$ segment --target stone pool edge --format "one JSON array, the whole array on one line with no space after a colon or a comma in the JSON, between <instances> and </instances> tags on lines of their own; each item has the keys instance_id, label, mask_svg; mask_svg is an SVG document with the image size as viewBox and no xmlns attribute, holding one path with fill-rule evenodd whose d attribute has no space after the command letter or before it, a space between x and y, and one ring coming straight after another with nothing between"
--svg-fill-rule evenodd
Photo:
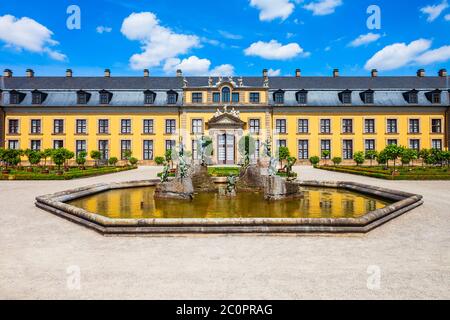
<instances>
[{"instance_id":1,"label":"stone pool edge","mask_svg":"<svg viewBox=\"0 0 450 320\"><path fill-rule=\"evenodd\" d=\"M51 213L96 231L104 235L174 234L197 233L297 233L365 233L423 204L422 196L405 192L367 185L354 182L302 181L296 183L300 186L331 188L340 188L368 195L384 198L395 202L381 209L374 210L359 218L249 218L193 219L111 219L68 204L66 202L79 198L110 190L117 189L152 186L158 184L159 180L150 180L103 184L98 184L36 197L36 206Z\"/></svg>"}]
</instances>

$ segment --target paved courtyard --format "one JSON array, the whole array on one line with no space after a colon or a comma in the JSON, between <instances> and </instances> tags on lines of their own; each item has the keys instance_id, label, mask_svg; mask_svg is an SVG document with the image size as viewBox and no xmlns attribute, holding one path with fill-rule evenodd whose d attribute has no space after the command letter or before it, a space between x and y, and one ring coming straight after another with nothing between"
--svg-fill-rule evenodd
<instances>
[{"instance_id":1,"label":"paved courtyard","mask_svg":"<svg viewBox=\"0 0 450 320\"><path fill-rule=\"evenodd\" d=\"M92 231L36 208L33 201L36 196L81 186L103 182L124 181L155 178L156 168L142 167L134 171L72 181L9 181L0 181L0 298L5 299L132 299L357 299L450 298L450 182L420 182L388 181L317 170L307 167L297 167L301 180L345 180L371 184L424 195L424 205L388 223L366 235L338 236L265 236L229 235L133 237L104 237ZM79 267L82 287L78 290L67 284ZM380 270L380 287L368 286L368 279L376 279Z\"/></svg>"}]
</instances>

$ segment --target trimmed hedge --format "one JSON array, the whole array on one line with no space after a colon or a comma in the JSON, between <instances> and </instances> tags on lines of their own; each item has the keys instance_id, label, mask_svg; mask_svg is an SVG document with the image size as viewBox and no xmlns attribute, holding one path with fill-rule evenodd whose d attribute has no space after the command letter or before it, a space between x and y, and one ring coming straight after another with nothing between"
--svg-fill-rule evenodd
<instances>
[{"instance_id":1,"label":"trimmed hedge","mask_svg":"<svg viewBox=\"0 0 450 320\"><path fill-rule=\"evenodd\" d=\"M77 168L71 169L67 172L63 172L62 176L55 173L43 174L39 172L13 171L9 174L0 174L0 180L68 180L80 178L90 177L108 174L124 171L135 169L136 167L126 166L128 167L110 167L88 168L85 170L81 170Z\"/></svg>"},{"instance_id":2,"label":"trimmed hedge","mask_svg":"<svg viewBox=\"0 0 450 320\"><path fill-rule=\"evenodd\" d=\"M411 168L399 167L398 169L399 175L392 175L392 170L383 170L380 166L380 168L365 167L333 166L316 166L315 168L331 171L345 173L353 174L370 177L389 180L450 180L450 170L447 168L437 168L421 167Z\"/></svg>"}]
</instances>

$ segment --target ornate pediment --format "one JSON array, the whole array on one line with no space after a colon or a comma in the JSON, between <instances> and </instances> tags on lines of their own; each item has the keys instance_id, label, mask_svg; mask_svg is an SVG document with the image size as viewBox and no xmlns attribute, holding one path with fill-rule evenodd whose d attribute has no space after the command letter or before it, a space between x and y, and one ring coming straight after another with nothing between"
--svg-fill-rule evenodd
<instances>
[{"instance_id":1,"label":"ornate pediment","mask_svg":"<svg viewBox=\"0 0 450 320\"><path fill-rule=\"evenodd\" d=\"M233 114L229 113L223 113L219 115L217 115L212 118L207 122L208 128L236 128L240 129L244 127L245 123L245 122L239 119L239 117Z\"/></svg>"}]
</instances>

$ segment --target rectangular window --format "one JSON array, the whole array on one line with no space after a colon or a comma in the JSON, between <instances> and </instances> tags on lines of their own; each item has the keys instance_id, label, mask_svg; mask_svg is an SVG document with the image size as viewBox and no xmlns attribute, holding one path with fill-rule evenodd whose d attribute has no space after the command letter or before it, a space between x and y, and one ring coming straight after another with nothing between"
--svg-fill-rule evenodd
<instances>
[{"instance_id":1,"label":"rectangular window","mask_svg":"<svg viewBox=\"0 0 450 320\"><path fill-rule=\"evenodd\" d=\"M108 134L109 132L109 120L107 119L100 119L98 122L98 133L101 134Z\"/></svg>"},{"instance_id":2,"label":"rectangular window","mask_svg":"<svg viewBox=\"0 0 450 320\"><path fill-rule=\"evenodd\" d=\"M364 124L365 124L364 131L366 133L375 133L375 119L365 119Z\"/></svg>"},{"instance_id":3,"label":"rectangular window","mask_svg":"<svg viewBox=\"0 0 450 320\"><path fill-rule=\"evenodd\" d=\"M34 92L36 93L32 93L32 104L41 104L42 102L42 94L38 92Z\"/></svg>"},{"instance_id":4,"label":"rectangular window","mask_svg":"<svg viewBox=\"0 0 450 320\"><path fill-rule=\"evenodd\" d=\"M309 123L308 119L298 119L298 133L301 133L305 134L309 132Z\"/></svg>"},{"instance_id":5,"label":"rectangular window","mask_svg":"<svg viewBox=\"0 0 450 320\"><path fill-rule=\"evenodd\" d=\"M109 104L109 94L107 93L101 93L100 96L100 104Z\"/></svg>"},{"instance_id":6,"label":"rectangular window","mask_svg":"<svg viewBox=\"0 0 450 320\"><path fill-rule=\"evenodd\" d=\"M284 93L282 92L277 92L276 94L275 92L274 99L276 104L284 104Z\"/></svg>"},{"instance_id":7,"label":"rectangular window","mask_svg":"<svg viewBox=\"0 0 450 320\"><path fill-rule=\"evenodd\" d=\"M176 132L176 120L172 119L167 119L165 122L165 133L168 134L175 134Z\"/></svg>"},{"instance_id":8,"label":"rectangular window","mask_svg":"<svg viewBox=\"0 0 450 320\"><path fill-rule=\"evenodd\" d=\"M300 92L298 93L297 94L297 100L299 104L307 104L307 93L305 92Z\"/></svg>"},{"instance_id":9,"label":"rectangular window","mask_svg":"<svg viewBox=\"0 0 450 320\"><path fill-rule=\"evenodd\" d=\"M40 134L41 132L41 120L39 119L32 119L31 122L31 134Z\"/></svg>"},{"instance_id":10,"label":"rectangular window","mask_svg":"<svg viewBox=\"0 0 450 320\"><path fill-rule=\"evenodd\" d=\"M19 94L13 93L11 93L10 96L10 104L19 104Z\"/></svg>"},{"instance_id":11,"label":"rectangular window","mask_svg":"<svg viewBox=\"0 0 450 320\"><path fill-rule=\"evenodd\" d=\"M84 93L78 93L77 98L77 103L80 104L87 104L87 95Z\"/></svg>"},{"instance_id":12,"label":"rectangular window","mask_svg":"<svg viewBox=\"0 0 450 320\"><path fill-rule=\"evenodd\" d=\"M86 140L76 140L76 157L78 157L81 152L87 152L87 147Z\"/></svg>"},{"instance_id":13,"label":"rectangular window","mask_svg":"<svg viewBox=\"0 0 450 320\"><path fill-rule=\"evenodd\" d=\"M168 104L176 104L177 99L177 95L173 93L169 93L167 97L167 100Z\"/></svg>"},{"instance_id":14,"label":"rectangular window","mask_svg":"<svg viewBox=\"0 0 450 320\"><path fill-rule=\"evenodd\" d=\"M324 159L329 159L331 158L331 140L327 139L322 139L320 143L321 149L321 157ZM325 157L322 156L323 152L324 151L329 151L330 153L330 155L329 155Z\"/></svg>"},{"instance_id":15,"label":"rectangular window","mask_svg":"<svg viewBox=\"0 0 450 320\"><path fill-rule=\"evenodd\" d=\"M417 104L418 102L418 93L416 92L410 92L409 97L409 103L412 104Z\"/></svg>"},{"instance_id":16,"label":"rectangular window","mask_svg":"<svg viewBox=\"0 0 450 320\"><path fill-rule=\"evenodd\" d=\"M298 140L298 158L302 160L310 159L309 158L309 145L308 140Z\"/></svg>"},{"instance_id":17,"label":"rectangular window","mask_svg":"<svg viewBox=\"0 0 450 320\"><path fill-rule=\"evenodd\" d=\"M174 140L166 140L165 143L165 148L166 152L168 150L174 150L176 145L176 141Z\"/></svg>"},{"instance_id":18,"label":"rectangular window","mask_svg":"<svg viewBox=\"0 0 450 320\"><path fill-rule=\"evenodd\" d=\"M126 160L127 158L127 152L130 152L131 150L131 140L121 140L121 158L122 160Z\"/></svg>"},{"instance_id":19,"label":"rectangular window","mask_svg":"<svg viewBox=\"0 0 450 320\"><path fill-rule=\"evenodd\" d=\"M131 119L122 119L121 122L121 133L124 134L131 134Z\"/></svg>"},{"instance_id":20,"label":"rectangular window","mask_svg":"<svg viewBox=\"0 0 450 320\"><path fill-rule=\"evenodd\" d=\"M442 133L442 126L441 119L432 119L431 122L431 132L434 133Z\"/></svg>"},{"instance_id":21,"label":"rectangular window","mask_svg":"<svg viewBox=\"0 0 450 320\"><path fill-rule=\"evenodd\" d=\"M412 133L419 133L420 131L420 124L419 119L409 119L409 132Z\"/></svg>"},{"instance_id":22,"label":"rectangular window","mask_svg":"<svg viewBox=\"0 0 450 320\"><path fill-rule=\"evenodd\" d=\"M146 134L153 134L154 132L154 123L152 119L144 119L143 122L143 133Z\"/></svg>"},{"instance_id":23,"label":"rectangular window","mask_svg":"<svg viewBox=\"0 0 450 320\"><path fill-rule=\"evenodd\" d=\"M352 100L351 99L351 93L349 92L344 92L342 95L342 100L343 104L351 104Z\"/></svg>"},{"instance_id":24,"label":"rectangular window","mask_svg":"<svg viewBox=\"0 0 450 320\"><path fill-rule=\"evenodd\" d=\"M353 140L343 140L343 159L350 160L348 159L353 159Z\"/></svg>"},{"instance_id":25,"label":"rectangular window","mask_svg":"<svg viewBox=\"0 0 450 320\"><path fill-rule=\"evenodd\" d=\"M258 119L250 119L249 121L249 125L250 133L257 134L261 133L260 132L260 120Z\"/></svg>"},{"instance_id":26,"label":"rectangular window","mask_svg":"<svg viewBox=\"0 0 450 320\"><path fill-rule=\"evenodd\" d=\"M31 140L31 143L30 144L31 150L38 151L42 150L41 149L41 140Z\"/></svg>"},{"instance_id":27,"label":"rectangular window","mask_svg":"<svg viewBox=\"0 0 450 320\"><path fill-rule=\"evenodd\" d=\"M239 93L232 93L232 102L235 103L239 103L240 99L239 97Z\"/></svg>"},{"instance_id":28,"label":"rectangular window","mask_svg":"<svg viewBox=\"0 0 450 320\"><path fill-rule=\"evenodd\" d=\"M213 94L213 102L216 103L220 103L220 93L216 92L214 93Z\"/></svg>"},{"instance_id":29,"label":"rectangular window","mask_svg":"<svg viewBox=\"0 0 450 320\"><path fill-rule=\"evenodd\" d=\"M387 145L397 145L398 143L397 139L388 139L387 141Z\"/></svg>"},{"instance_id":30,"label":"rectangular window","mask_svg":"<svg viewBox=\"0 0 450 320\"><path fill-rule=\"evenodd\" d=\"M100 160L108 160L109 158L109 144L108 140L99 140L98 143L98 149L100 153Z\"/></svg>"},{"instance_id":31,"label":"rectangular window","mask_svg":"<svg viewBox=\"0 0 450 320\"><path fill-rule=\"evenodd\" d=\"M286 132L286 119L276 119L276 133L281 134L285 134Z\"/></svg>"},{"instance_id":32,"label":"rectangular window","mask_svg":"<svg viewBox=\"0 0 450 320\"><path fill-rule=\"evenodd\" d=\"M147 104L153 104L155 99L154 100L155 96L153 93L145 93L144 96L144 103Z\"/></svg>"},{"instance_id":33,"label":"rectangular window","mask_svg":"<svg viewBox=\"0 0 450 320\"><path fill-rule=\"evenodd\" d=\"M255 141L255 149L254 153L249 157L253 160L257 160L259 159L260 151L260 141L261 140L257 139Z\"/></svg>"},{"instance_id":34,"label":"rectangular window","mask_svg":"<svg viewBox=\"0 0 450 320\"><path fill-rule=\"evenodd\" d=\"M197 134L202 134L203 132L203 120L201 119L192 119L192 133Z\"/></svg>"},{"instance_id":35,"label":"rectangular window","mask_svg":"<svg viewBox=\"0 0 450 320\"><path fill-rule=\"evenodd\" d=\"M432 148L435 149L442 150L442 140L440 139L433 139L432 142Z\"/></svg>"},{"instance_id":36,"label":"rectangular window","mask_svg":"<svg viewBox=\"0 0 450 320\"><path fill-rule=\"evenodd\" d=\"M441 93L433 93L432 96L432 103L435 104L440 104L441 102Z\"/></svg>"},{"instance_id":37,"label":"rectangular window","mask_svg":"<svg viewBox=\"0 0 450 320\"><path fill-rule=\"evenodd\" d=\"M366 139L365 142L365 150L366 152L369 151L375 150L375 139Z\"/></svg>"},{"instance_id":38,"label":"rectangular window","mask_svg":"<svg viewBox=\"0 0 450 320\"><path fill-rule=\"evenodd\" d=\"M281 147L286 147L287 145L287 141L284 139L280 139L282 140L277 140L277 148L279 149Z\"/></svg>"},{"instance_id":39,"label":"rectangular window","mask_svg":"<svg viewBox=\"0 0 450 320\"><path fill-rule=\"evenodd\" d=\"M410 139L409 144L409 148L417 151L420 151L420 140L418 139Z\"/></svg>"},{"instance_id":40,"label":"rectangular window","mask_svg":"<svg viewBox=\"0 0 450 320\"><path fill-rule=\"evenodd\" d=\"M153 160L153 140L144 140L143 143L143 160Z\"/></svg>"},{"instance_id":41,"label":"rectangular window","mask_svg":"<svg viewBox=\"0 0 450 320\"><path fill-rule=\"evenodd\" d=\"M328 134L331 133L331 120L329 119L321 119L320 122L320 133L324 134Z\"/></svg>"},{"instance_id":42,"label":"rectangular window","mask_svg":"<svg viewBox=\"0 0 450 320\"><path fill-rule=\"evenodd\" d=\"M54 140L53 143L53 149L59 149L64 147L64 143L63 140Z\"/></svg>"},{"instance_id":43,"label":"rectangular window","mask_svg":"<svg viewBox=\"0 0 450 320\"><path fill-rule=\"evenodd\" d=\"M77 119L76 122L76 134L86 134L87 132L87 120L83 119Z\"/></svg>"},{"instance_id":44,"label":"rectangular window","mask_svg":"<svg viewBox=\"0 0 450 320\"><path fill-rule=\"evenodd\" d=\"M64 120L60 119L55 119L54 122L54 131L53 129L54 134L63 134L64 132Z\"/></svg>"},{"instance_id":45,"label":"rectangular window","mask_svg":"<svg viewBox=\"0 0 450 320\"><path fill-rule=\"evenodd\" d=\"M387 119L387 133L396 133L398 132L397 123L397 119Z\"/></svg>"},{"instance_id":46,"label":"rectangular window","mask_svg":"<svg viewBox=\"0 0 450 320\"><path fill-rule=\"evenodd\" d=\"M19 141L17 140L9 140L8 143L8 149L15 150L19 149Z\"/></svg>"},{"instance_id":47,"label":"rectangular window","mask_svg":"<svg viewBox=\"0 0 450 320\"><path fill-rule=\"evenodd\" d=\"M260 93L258 92L251 92L250 95L250 103L259 103L260 101Z\"/></svg>"},{"instance_id":48,"label":"rectangular window","mask_svg":"<svg viewBox=\"0 0 450 320\"><path fill-rule=\"evenodd\" d=\"M345 133L353 133L353 120L351 119L343 119L342 122L342 132Z\"/></svg>"},{"instance_id":49,"label":"rectangular window","mask_svg":"<svg viewBox=\"0 0 450 320\"><path fill-rule=\"evenodd\" d=\"M8 133L11 134L18 134L19 132L19 120L15 119L10 119L8 123Z\"/></svg>"},{"instance_id":50,"label":"rectangular window","mask_svg":"<svg viewBox=\"0 0 450 320\"><path fill-rule=\"evenodd\" d=\"M368 104L373 104L374 102L374 93L372 92L366 92L365 95L365 103Z\"/></svg>"},{"instance_id":51,"label":"rectangular window","mask_svg":"<svg viewBox=\"0 0 450 320\"><path fill-rule=\"evenodd\" d=\"M201 103L203 102L202 93L192 93L192 103Z\"/></svg>"}]
</instances>

